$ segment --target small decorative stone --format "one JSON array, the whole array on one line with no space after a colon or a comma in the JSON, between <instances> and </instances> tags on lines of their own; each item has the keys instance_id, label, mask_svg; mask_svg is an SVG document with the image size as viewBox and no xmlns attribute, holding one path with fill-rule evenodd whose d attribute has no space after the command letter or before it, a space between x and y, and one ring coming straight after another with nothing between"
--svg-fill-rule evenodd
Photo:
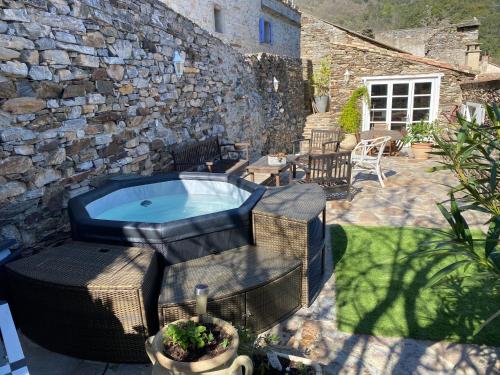
<instances>
[{"instance_id":1,"label":"small decorative stone","mask_svg":"<svg viewBox=\"0 0 500 375\"><path fill-rule=\"evenodd\" d=\"M128 95L134 92L134 87L131 85L125 85L119 88L119 92L123 95Z\"/></svg>"},{"instance_id":2,"label":"small decorative stone","mask_svg":"<svg viewBox=\"0 0 500 375\"><path fill-rule=\"evenodd\" d=\"M23 97L19 98L8 99L2 106L3 111L10 112L14 114L18 114L33 113L41 110L46 107L46 101L30 97Z\"/></svg>"},{"instance_id":3,"label":"small decorative stone","mask_svg":"<svg viewBox=\"0 0 500 375\"><path fill-rule=\"evenodd\" d=\"M99 94L91 94L89 95L88 96L88 103L91 104L103 104L106 102L106 98L103 95Z\"/></svg>"}]
</instances>

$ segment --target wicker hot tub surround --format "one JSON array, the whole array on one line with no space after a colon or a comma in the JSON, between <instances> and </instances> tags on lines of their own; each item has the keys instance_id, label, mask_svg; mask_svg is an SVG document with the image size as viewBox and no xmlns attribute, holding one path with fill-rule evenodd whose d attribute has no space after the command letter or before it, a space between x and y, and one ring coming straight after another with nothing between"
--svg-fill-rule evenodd
<instances>
[{"instance_id":1,"label":"wicker hot tub surround","mask_svg":"<svg viewBox=\"0 0 500 375\"><path fill-rule=\"evenodd\" d=\"M208 312L238 326L245 326L256 332L262 332L289 316L302 306L308 306L320 290L324 258L324 217L325 199L321 187L312 185L297 185L267 191L255 206L249 220L252 245L235 246L231 249L212 247L211 253L172 264L165 262L165 255L150 248L112 245L101 243L72 241L9 264L7 268L9 299L16 323L22 332L39 344L54 351L86 359L113 362L147 362L144 346L145 339L169 322L194 315L194 286L199 283L209 284L210 290Z\"/></svg>"}]
</instances>

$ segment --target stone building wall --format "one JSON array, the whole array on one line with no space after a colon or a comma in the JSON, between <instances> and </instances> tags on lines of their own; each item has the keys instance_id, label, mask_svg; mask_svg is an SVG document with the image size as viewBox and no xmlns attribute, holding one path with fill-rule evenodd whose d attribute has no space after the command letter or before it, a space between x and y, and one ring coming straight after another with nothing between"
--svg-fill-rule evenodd
<instances>
[{"instance_id":1,"label":"stone building wall","mask_svg":"<svg viewBox=\"0 0 500 375\"><path fill-rule=\"evenodd\" d=\"M93 177L114 173L139 173L147 175L167 170L171 167L170 145L218 135L229 141L249 141L256 156L300 136L305 121L302 116L303 96L302 81L296 82L302 74L302 60L274 56L246 57L156 0L74 0L70 2L55 0L0 0L0 237L14 237L28 247L52 233L67 230L69 224L65 209L68 198L86 192ZM186 56L185 75L178 79L171 61L176 49ZM275 75L282 82L277 93L269 85Z\"/></svg>"},{"instance_id":2,"label":"stone building wall","mask_svg":"<svg viewBox=\"0 0 500 375\"><path fill-rule=\"evenodd\" d=\"M300 27L301 17L299 12L282 0L160 0L178 13L183 15L218 37L227 43L245 53L258 53L263 52L292 57L300 57ZM269 44L259 42L259 21L261 17L272 23L273 43ZM215 31L214 7L220 10L222 25L222 33Z\"/></svg>"},{"instance_id":3,"label":"stone building wall","mask_svg":"<svg viewBox=\"0 0 500 375\"><path fill-rule=\"evenodd\" d=\"M495 104L500 105L500 78L496 77L498 78L492 79L487 79L474 81L470 81L464 82L461 86L463 94L463 102L471 102L485 104Z\"/></svg>"},{"instance_id":4,"label":"stone building wall","mask_svg":"<svg viewBox=\"0 0 500 375\"><path fill-rule=\"evenodd\" d=\"M409 55L399 53L383 52L377 48L370 49L353 45L335 44L332 48L332 74L330 95L331 99L331 112L335 122L338 118L341 110L354 90L363 84L362 77L377 76L411 75L422 74L442 73L439 106L439 119L445 120L443 113L449 113L462 103L461 83L474 77L474 74L441 67L437 64L433 66L419 61L418 58L414 59ZM351 74L348 84L344 83L344 73L347 68Z\"/></svg>"},{"instance_id":5,"label":"stone building wall","mask_svg":"<svg viewBox=\"0 0 500 375\"><path fill-rule=\"evenodd\" d=\"M475 21L466 24L454 25L445 25L438 27L428 27L400 30L381 31L375 32L375 39L382 42L386 43L418 56L426 57L461 66L466 65L466 53L468 43L478 42L479 34L479 23Z\"/></svg>"}]
</instances>

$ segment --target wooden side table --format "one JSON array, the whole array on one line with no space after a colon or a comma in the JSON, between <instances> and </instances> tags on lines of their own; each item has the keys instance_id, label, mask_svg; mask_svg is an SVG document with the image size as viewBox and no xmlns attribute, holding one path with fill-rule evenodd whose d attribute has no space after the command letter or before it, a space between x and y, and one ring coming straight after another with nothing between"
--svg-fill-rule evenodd
<instances>
[{"instance_id":1,"label":"wooden side table","mask_svg":"<svg viewBox=\"0 0 500 375\"><path fill-rule=\"evenodd\" d=\"M255 162L250 164L247 168L247 172L251 177L252 182L255 182L255 173L271 174L271 178L275 178L275 184L277 187L281 186L280 174L288 170L293 170L293 174L295 174L294 156L287 156L287 161L285 165L279 166L269 165L268 161L267 156L263 156Z\"/></svg>"}]
</instances>

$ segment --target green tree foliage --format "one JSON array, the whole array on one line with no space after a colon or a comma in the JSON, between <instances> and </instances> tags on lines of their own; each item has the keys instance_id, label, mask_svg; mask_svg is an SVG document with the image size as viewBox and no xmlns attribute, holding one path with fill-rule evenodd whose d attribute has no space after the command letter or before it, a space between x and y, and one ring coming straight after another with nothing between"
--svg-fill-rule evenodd
<instances>
[{"instance_id":1,"label":"green tree foliage","mask_svg":"<svg viewBox=\"0 0 500 375\"><path fill-rule=\"evenodd\" d=\"M359 103L360 99L366 99L368 96L368 92L366 86L361 86L354 91L348 101L342 109L339 121L341 128L347 133L356 133L359 129L361 125L362 119L362 114L361 109Z\"/></svg>"},{"instance_id":2,"label":"green tree foliage","mask_svg":"<svg viewBox=\"0 0 500 375\"><path fill-rule=\"evenodd\" d=\"M427 26L434 26L447 23L454 23L469 20L473 17L477 17L481 23L480 32L480 39L482 49L500 59L500 47L497 42L500 34L500 23L498 19L500 15L500 0L415 0L296 0L297 4L309 13L326 20L331 21L352 29L360 31L369 29L378 30L386 30Z\"/></svg>"}]
</instances>

